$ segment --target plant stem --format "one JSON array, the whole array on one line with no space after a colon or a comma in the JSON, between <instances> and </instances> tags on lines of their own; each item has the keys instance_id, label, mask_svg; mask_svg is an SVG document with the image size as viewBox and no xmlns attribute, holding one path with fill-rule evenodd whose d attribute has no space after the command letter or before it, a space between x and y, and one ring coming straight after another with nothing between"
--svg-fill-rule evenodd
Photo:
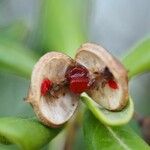
<instances>
[{"instance_id":1,"label":"plant stem","mask_svg":"<svg viewBox=\"0 0 150 150\"><path fill-rule=\"evenodd\" d=\"M74 119L69 123L67 129L67 133L65 142L64 146L64 150L72 150L73 149L72 146L74 145L75 137L76 139L76 134L79 129L80 128L83 116L83 113L79 110L81 110L80 108L76 114Z\"/></svg>"}]
</instances>

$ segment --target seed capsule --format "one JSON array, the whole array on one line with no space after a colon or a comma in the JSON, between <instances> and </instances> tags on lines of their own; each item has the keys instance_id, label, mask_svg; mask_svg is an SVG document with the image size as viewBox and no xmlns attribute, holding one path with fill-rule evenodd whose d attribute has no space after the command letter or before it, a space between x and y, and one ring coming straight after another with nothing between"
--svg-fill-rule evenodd
<instances>
[{"instance_id":1,"label":"seed capsule","mask_svg":"<svg viewBox=\"0 0 150 150\"><path fill-rule=\"evenodd\" d=\"M64 54L56 52L50 52L41 57L34 67L31 78L31 82L27 100L32 105L37 116L44 124L53 127L58 127L68 121L75 111L77 107L79 99L79 95L83 92L87 92L90 97L98 104L109 110L113 110L114 111L122 109L125 107L128 99L128 85L127 72L121 63L108 53L105 49L100 46L93 44L87 43L82 45L75 57L75 61L70 58Z\"/></svg>"},{"instance_id":2,"label":"seed capsule","mask_svg":"<svg viewBox=\"0 0 150 150\"><path fill-rule=\"evenodd\" d=\"M118 110L122 109L126 106L128 99L128 83L127 72L123 65L115 58L105 50L105 49L98 45L90 43L84 43L79 49L76 55L75 60L80 64L87 68L87 69L91 75L95 80L94 87L90 88L87 92L90 97L96 102L100 105L109 110Z\"/></svg>"},{"instance_id":3,"label":"seed capsule","mask_svg":"<svg viewBox=\"0 0 150 150\"><path fill-rule=\"evenodd\" d=\"M58 127L62 124L63 124L70 119L70 118L74 113L77 107L79 98L79 95L72 93L66 83L66 79L65 75L68 68L74 61L69 57L61 53L55 52L50 52L42 56L39 60L34 67L31 78L31 82L27 100L32 105L37 116L45 125L53 127Z\"/></svg>"}]
</instances>

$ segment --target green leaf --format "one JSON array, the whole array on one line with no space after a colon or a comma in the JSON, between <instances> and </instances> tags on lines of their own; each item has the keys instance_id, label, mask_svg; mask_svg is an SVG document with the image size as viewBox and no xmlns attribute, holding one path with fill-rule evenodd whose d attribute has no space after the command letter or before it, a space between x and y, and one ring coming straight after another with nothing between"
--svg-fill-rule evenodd
<instances>
[{"instance_id":1,"label":"green leaf","mask_svg":"<svg viewBox=\"0 0 150 150\"><path fill-rule=\"evenodd\" d=\"M56 50L64 52L68 54L69 55L74 56L76 50L86 39L85 30L86 32L86 27L87 12L86 14L87 6L87 0L59 0L44 0L43 9L40 22L39 31L41 32L40 39L42 42L44 48L48 50Z\"/></svg>"},{"instance_id":2,"label":"green leaf","mask_svg":"<svg viewBox=\"0 0 150 150\"><path fill-rule=\"evenodd\" d=\"M135 47L132 50L131 48L131 52L123 59L123 63L128 70L129 71L128 75L129 73L129 78L131 78L135 76L136 75L146 72L150 71L150 38L146 39L141 42Z\"/></svg>"},{"instance_id":3,"label":"green leaf","mask_svg":"<svg viewBox=\"0 0 150 150\"><path fill-rule=\"evenodd\" d=\"M115 127L111 127L104 125L97 120L92 114L90 111L86 111L84 117L83 131L84 130L85 141L88 150L150 150L150 147L133 131L130 127L126 126Z\"/></svg>"},{"instance_id":4,"label":"green leaf","mask_svg":"<svg viewBox=\"0 0 150 150\"><path fill-rule=\"evenodd\" d=\"M8 38L6 39L16 41L18 42L22 42L25 38L26 37L28 32L29 32L29 30L26 24L22 21L19 21L15 22L3 27L1 27L0 32L1 32L0 36L3 37Z\"/></svg>"},{"instance_id":5,"label":"green leaf","mask_svg":"<svg viewBox=\"0 0 150 150\"><path fill-rule=\"evenodd\" d=\"M31 117L35 114L34 113L32 107L23 100L23 98L27 96L29 86L29 82L27 79L14 75L6 73L1 73L0 71L0 117L16 116Z\"/></svg>"},{"instance_id":6,"label":"green leaf","mask_svg":"<svg viewBox=\"0 0 150 150\"><path fill-rule=\"evenodd\" d=\"M134 109L134 107L133 102L131 98L129 98L129 101L127 105L123 110L119 111L111 111L104 109L106 108L101 107L97 104L85 93L84 92L81 96L81 99L88 108L99 121L107 125L113 126L117 126L125 124L129 122L133 115Z\"/></svg>"},{"instance_id":7,"label":"green leaf","mask_svg":"<svg viewBox=\"0 0 150 150\"><path fill-rule=\"evenodd\" d=\"M26 150L37 150L44 146L46 144L51 140L60 132L62 128L57 129L51 128L49 128L43 125L35 119L30 119L16 118L11 117L7 118L0 118L0 142L6 144L15 144L20 148Z\"/></svg>"},{"instance_id":8,"label":"green leaf","mask_svg":"<svg viewBox=\"0 0 150 150\"><path fill-rule=\"evenodd\" d=\"M29 77L31 73L33 66L35 63L37 59L37 56L31 52L32 51L27 48L26 48L21 45L10 41L4 38L0 37L0 70L3 70L8 71L12 73L18 74L25 77Z\"/></svg>"}]
</instances>

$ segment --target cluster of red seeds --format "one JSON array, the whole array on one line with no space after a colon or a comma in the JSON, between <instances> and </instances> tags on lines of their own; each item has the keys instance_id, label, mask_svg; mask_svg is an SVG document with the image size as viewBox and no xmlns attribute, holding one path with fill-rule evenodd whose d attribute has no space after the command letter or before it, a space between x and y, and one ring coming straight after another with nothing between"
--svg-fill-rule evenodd
<instances>
[{"instance_id":1,"label":"cluster of red seeds","mask_svg":"<svg viewBox=\"0 0 150 150\"><path fill-rule=\"evenodd\" d=\"M79 94L89 89L90 85L90 78L88 76L88 71L85 67L77 66L72 68L71 68L67 71L66 78L68 79L69 83L69 87L70 91L72 91L74 93Z\"/></svg>"},{"instance_id":2,"label":"cluster of red seeds","mask_svg":"<svg viewBox=\"0 0 150 150\"><path fill-rule=\"evenodd\" d=\"M90 79L88 74L89 74L88 70L85 67L81 66L77 66L69 68L67 72L66 73L66 77L68 84L69 82L69 87L70 91L76 94L79 94L89 89L91 85L90 83ZM41 95L44 96L48 93L48 91L52 89L52 81L51 81L48 79L44 79L41 85ZM108 80L107 84L108 84L110 88L114 89L118 89L118 86L116 82L112 79Z\"/></svg>"}]
</instances>

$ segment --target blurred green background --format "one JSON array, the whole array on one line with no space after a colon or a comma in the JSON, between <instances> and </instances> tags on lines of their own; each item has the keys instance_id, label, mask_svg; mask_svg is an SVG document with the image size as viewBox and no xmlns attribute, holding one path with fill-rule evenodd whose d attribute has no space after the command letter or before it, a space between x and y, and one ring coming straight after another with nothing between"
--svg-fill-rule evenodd
<instances>
[{"instance_id":1,"label":"blurred green background","mask_svg":"<svg viewBox=\"0 0 150 150\"><path fill-rule=\"evenodd\" d=\"M33 66L40 56L50 50L57 50L68 54L73 57L78 47L84 42L88 41L103 45L107 49L116 56L121 59L138 41L150 35L150 12L149 8L150 2L149 0L142 0L144 1L136 0L131 1L129 0L124 1L114 0L107 1L101 0L69 0L71 1L63 0L0 0L0 96L0 117L9 116L25 116L29 117L34 115L31 107L22 100L26 96L28 89L31 71ZM150 111L149 107L150 103L150 91L149 93L150 85L150 74L148 73L134 79L130 84L130 88L131 94L135 102L135 110L142 115L149 115ZM62 133L51 142L45 149L62 149L64 141L63 140L63 133ZM84 144L82 130L79 129L74 146L74 149L84 149ZM139 133L139 131L135 122L130 125ZM7 146L1 146L3 150Z\"/></svg>"}]
</instances>

